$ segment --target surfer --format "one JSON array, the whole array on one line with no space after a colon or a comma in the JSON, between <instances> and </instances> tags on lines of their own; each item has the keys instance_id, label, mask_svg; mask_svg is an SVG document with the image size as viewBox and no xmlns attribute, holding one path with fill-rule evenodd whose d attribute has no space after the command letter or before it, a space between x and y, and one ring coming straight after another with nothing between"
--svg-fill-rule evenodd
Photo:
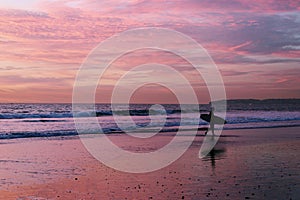
<instances>
[{"instance_id":1,"label":"surfer","mask_svg":"<svg viewBox=\"0 0 300 200\"><path fill-rule=\"evenodd\" d=\"M210 121L210 126L206 132L205 131L205 136L209 130L211 130L213 135L214 135L214 123L215 125L214 120L215 115L214 114L215 108L213 107L211 107L209 115Z\"/></svg>"},{"instance_id":2,"label":"surfer","mask_svg":"<svg viewBox=\"0 0 300 200\"><path fill-rule=\"evenodd\" d=\"M211 130L213 135L214 135L215 124L225 124L227 123L225 119L222 118L217 116L214 114L215 108L213 107L211 107L209 114L202 114L201 113L200 118L203 120L207 122L209 122L210 126L207 129L205 133L205 136L209 130Z\"/></svg>"}]
</instances>

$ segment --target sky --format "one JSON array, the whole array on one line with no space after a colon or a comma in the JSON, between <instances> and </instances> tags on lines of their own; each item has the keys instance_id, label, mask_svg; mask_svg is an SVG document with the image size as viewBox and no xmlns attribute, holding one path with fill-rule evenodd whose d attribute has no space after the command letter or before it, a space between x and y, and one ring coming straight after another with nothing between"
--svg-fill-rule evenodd
<instances>
[{"instance_id":1,"label":"sky","mask_svg":"<svg viewBox=\"0 0 300 200\"><path fill-rule=\"evenodd\" d=\"M221 0L217 1L203 0L118 0L100 0L0 0L0 102L5 103L19 102L32 103L55 102L68 103L72 102L72 91L77 72L89 53L101 42L114 35L130 29L144 27L155 27L166 28L178 31L192 38L204 47L218 67L223 79L228 99L242 99L253 98L257 99L276 98L300 98L300 2L293 0L280 1L272 0L237 0L229 1ZM189 63L167 52L159 52L151 50L145 50L141 52L133 52L115 61L108 72L104 74L103 80L98 87L96 97L96 102L109 102L112 90L117 82L127 71L140 64L157 62L171 66L188 78L196 93L201 104L210 101L208 90L203 80L192 68ZM166 88L153 84L149 84L138 89L132 97L132 101L138 103L176 103L176 95ZM130 87L138 80L159 76L171 81L175 78L166 70L140 70L133 73L127 83L121 87ZM178 86L179 90L184 93L186 88Z\"/></svg>"}]
</instances>

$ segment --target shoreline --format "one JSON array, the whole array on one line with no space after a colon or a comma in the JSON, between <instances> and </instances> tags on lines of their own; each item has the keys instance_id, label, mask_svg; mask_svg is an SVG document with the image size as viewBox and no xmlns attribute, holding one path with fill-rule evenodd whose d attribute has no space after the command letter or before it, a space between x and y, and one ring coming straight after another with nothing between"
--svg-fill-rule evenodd
<instances>
[{"instance_id":1,"label":"shoreline","mask_svg":"<svg viewBox=\"0 0 300 200\"><path fill-rule=\"evenodd\" d=\"M0 143L1 145L1 141L10 140L23 139L44 138L48 139L52 138L79 137L78 133L72 132L69 134L65 134L61 135L54 133L53 135L53 133L49 135L40 135L32 136L34 135L24 136L16 135L12 136L8 135L0 135ZM263 126L251 128L252 127L247 127L229 128L225 127L222 131L229 131L250 130L271 129L293 128L295 128L300 127L300 125L279 125L277 126L273 126L263 127ZM165 128L167 129L163 129L158 133L167 134L171 134L169 133L175 134L179 130L175 128ZM105 133L101 133L99 134L104 134L108 136L117 135L122 135L126 134L126 132L120 131L112 131L114 132ZM207 130L207 127L200 127L196 130L198 130L197 136L205 136L205 135L201 133ZM181 130L187 132L191 131L193 131L196 129L190 128L191 129L187 128L188 129L183 129ZM132 131L132 133L139 133L139 131ZM145 133L151 132L151 130L147 130ZM221 136L222 138L222 133Z\"/></svg>"},{"instance_id":2,"label":"shoreline","mask_svg":"<svg viewBox=\"0 0 300 200\"><path fill-rule=\"evenodd\" d=\"M245 130L224 130L217 144L212 152L202 160L197 157L203 139L202 134L196 137L190 148L176 161L170 165L158 171L142 174L136 174L124 173L107 167L92 157L83 146L78 136L39 138L23 138L4 140L0 140L0 148L2 155L0 162L0 199L32 199L36 198L45 199L131 199L185 199L246 199L269 199L273 198L286 199L300 199L298 192L300 187L299 180L300 174L299 170L300 142L300 127L292 128L257 129ZM131 140L123 134L113 134L108 136L115 142L132 151L140 151L144 150L132 146ZM171 138L172 133L165 136L156 138L160 142L166 142ZM160 146L147 143L136 144L146 148L151 148Z\"/></svg>"}]
</instances>

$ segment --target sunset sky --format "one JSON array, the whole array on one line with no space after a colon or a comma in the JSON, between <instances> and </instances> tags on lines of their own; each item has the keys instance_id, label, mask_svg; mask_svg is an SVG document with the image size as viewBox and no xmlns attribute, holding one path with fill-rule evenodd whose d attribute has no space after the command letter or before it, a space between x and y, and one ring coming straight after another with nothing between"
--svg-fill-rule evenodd
<instances>
[{"instance_id":1,"label":"sunset sky","mask_svg":"<svg viewBox=\"0 0 300 200\"><path fill-rule=\"evenodd\" d=\"M273 0L260 0L252 1L246 0L220 1L200 0L177 0L173 1L163 0L122 0L116 1L86 0L0 0L0 102L71 102L73 85L77 71L88 54L94 48L103 40L117 33L134 28L145 27L162 27L176 30L189 36L202 45L209 53L221 72L228 99L245 98L300 98L300 2L296 0L277 1ZM160 101L164 103L173 102L171 95L163 88L157 88L153 85L148 88L143 88L136 94L137 102L150 102ZM106 79L111 80L119 77L114 75L126 71L127 67L139 64L138 60L143 59L144 52L116 62L111 72L107 74ZM97 96L97 101L104 102L109 101L109 92L113 86L114 82L107 81L104 87L100 87ZM155 61L167 64L176 64L176 59L170 63L166 62L170 56L166 53L152 52L150 56L146 56L149 62ZM201 104L209 101L206 88L199 79L199 84L195 87ZM158 73L167 78L172 78L165 69ZM151 72L144 71L137 74L139 78ZM177 60L181 65L183 61Z\"/></svg>"}]
</instances>

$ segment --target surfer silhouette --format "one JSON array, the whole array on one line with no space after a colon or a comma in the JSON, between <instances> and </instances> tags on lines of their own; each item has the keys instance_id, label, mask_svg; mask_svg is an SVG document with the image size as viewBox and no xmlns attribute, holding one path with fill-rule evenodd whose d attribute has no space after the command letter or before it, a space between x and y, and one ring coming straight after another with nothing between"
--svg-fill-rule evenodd
<instances>
[{"instance_id":1,"label":"surfer silhouette","mask_svg":"<svg viewBox=\"0 0 300 200\"><path fill-rule=\"evenodd\" d=\"M210 121L210 127L208 129L205 133L205 136L209 130L211 130L213 135L214 135L214 124L215 126L214 119L215 115L214 114L215 108L213 107L211 107L209 115Z\"/></svg>"},{"instance_id":2,"label":"surfer silhouette","mask_svg":"<svg viewBox=\"0 0 300 200\"><path fill-rule=\"evenodd\" d=\"M214 114L215 108L213 107L211 107L209 114L201 114L200 118L207 122L209 122L210 126L207 129L205 133L205 136L210 130L212 131L212 135L214 135L215 125L216 124L225 124L227 123L225 119L222 118L217 116Z\"/></svg>"}]
</instances>

